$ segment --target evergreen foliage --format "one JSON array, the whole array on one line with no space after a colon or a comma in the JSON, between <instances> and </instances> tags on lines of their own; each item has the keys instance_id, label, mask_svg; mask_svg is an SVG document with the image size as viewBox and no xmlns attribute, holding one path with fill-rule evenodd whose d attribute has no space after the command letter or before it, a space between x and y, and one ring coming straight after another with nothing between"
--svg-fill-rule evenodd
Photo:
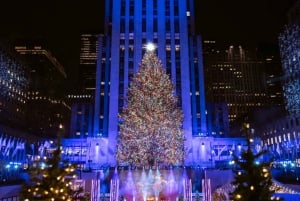
<instances>
[{"instance_id":1,"label":"evergreen foliage","mask_svg":"<svg viewBox=\"0 0 300 201\"><path fill-rule=\"evenodd\" d=\"M147 51L143 57L141 66L130 84L128 91L128 104L124 107L120 117L121 121L118 142L117 155L116 155L118 163L125 163L134 166L140 167L150 165L167 165L182 164L184 157L184 135L182 129L182 120L183 116L182 111L178 109L174 88L170 79L156 55L151 51Z\"/></svg>"},{"instance_id":2,"label":"evergreen foliage","mask_svg":"<svg viewBox=\"0 0 300 201\"><path fill-rule=\"evenodd\" d=\"M58 138L57 148L55 148L50 157L38 157L29 168L29 181L25 183L21 189L20 194L20 200L29 201L70 201L74 200L79 201L89 201L89 195L83 192L83 188L80 186L76 186L74 182L76 178L75 170L75 166L71 164L66 161L61 162L61 150L60 141Z\"/></svg>"},{"instance_id":3,"label":"evergreen foliage","mask_svg":"<svg viewBox=\"0 0 300 201\"><path fill-rule=\"evenodd\" d=\"M246 134L247 142L247 149L242 153L241 158L235 157L233 158L237 168L235 178L232 183L235 187L234 191L231 194L231 199L234 201L270 201L275 200L273 196L275 191L271 190L272 184L272 177L270 169L271 162L261 162L259 159L268 151L263 150L255 154L251 148L251 144L253 140L251 135L252 135L251 129L249 128L249 124L244 124L244 129ZM282 200L283 199L277 198L276 200Z\"/></svg>"}]
</instances>

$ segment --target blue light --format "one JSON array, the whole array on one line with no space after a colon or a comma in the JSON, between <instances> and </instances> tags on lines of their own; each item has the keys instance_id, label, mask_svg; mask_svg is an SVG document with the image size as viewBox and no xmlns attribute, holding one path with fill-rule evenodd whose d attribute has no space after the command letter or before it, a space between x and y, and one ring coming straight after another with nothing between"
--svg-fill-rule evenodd
<instances>
[{"instance_id":1,"label":"blue light","mask_svg":"<svg viewBox=\"0 0 300 201\"><path fill-rule=\"evenodd\" d=\"M294 76L299 73L299 67L300 61L297 57L299 51L300 39L299 41L300 35L300 28L297 24L293 25L287 26L285 30L280 35L279 39L281 58L284 74L285 80L284 78L283 89L284 95L286 102L286 108L290 113L295 114L299 113L300 98L299 97L300 87L299 76Z\"/></svg>"},{"instance_id":2,"label":"blue light","mask_svg":"<svg viewBox=\"0 0 300 201\"><path fill-rule=\"evenodd\" d=\"M233 160L231 161L229 161L229 165L231 165L235 164L235 161Z\"/></svg>"},{"instance_id":3,"label":"blue light","mask_svg":"<svg viewBox=\"0 0 300 201\"><path fill-rule=\"evenodd\" d=\"M46 167L45 163L41 163L40 167L42 168L42 169Z\"/></svg>"}]
</instances>

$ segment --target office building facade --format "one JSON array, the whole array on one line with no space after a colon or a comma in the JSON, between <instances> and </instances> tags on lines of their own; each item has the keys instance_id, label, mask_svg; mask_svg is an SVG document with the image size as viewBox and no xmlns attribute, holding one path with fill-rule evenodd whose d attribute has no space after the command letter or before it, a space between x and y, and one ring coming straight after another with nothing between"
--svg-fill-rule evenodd
<instances>
[{"instance_id":1,"label":"office building facade","mask_svg":"<svg viewBox=\"0 0 300 201\"><path fill-rule=\"evenodd\" d=\"M87 94L94 95L95 85L96 81L96 67L97 63L98 45L98 38L99 34L95 33L82 33L80 37L80 52L79 71L80 79L79 87L84 91L83 94Z\"/></svg>"},{"instance_id":2,"label":"office building facade","mask_svg":"<svg viewBox=\"0 0 300 201\"><path fill-rule=\"evenodd\" d=\"M214 41L205 40L203 43L205 80L206 92L206 99L208 103L213 104L221 104L219 103L227 104L228 110L228 117L230 124L234 122L241 121L246 117L248 113L258 108L270 106L279 106L283 104L281 85L280 78L281 74L279 62L275 54L270 53L262 48L257 50L244 48L240 46L230 46L227 48L222 47Z\"/></svg>"},{"instance_id":3,"label":"office building facade","mask_svg":"<svg viewBox=\"0 0 300 201\"><path fill-rule=\"evenodd\" d=\"M199 137L208 136L206 125L206 113L205 104L204 81L201 47L202 43L200 36L196 36L194 24L194 1L171 0L167 0L162 3L157 0L144 0L140 1L126 0L106 0L105 4L104 33L98 37L98 48L95 91L95 96L93 124L92 134L87 130L81 133L88 133L87 136L101 139L101 155L99 163L112 165L116 164L115 157L115 153L119 126L118 115L122 110L126 103L126 94L131 80L138 69L145 51L144 47L147 43L152 42L157 46L156 53L170 77L175 87L176 94L179 99L178 106L182 109L184 114L183 127L186 139L186 149L191 153L186 159L186 163L191 163L194 161L192 151L197 149L194 138ZM82 138L83 136L75 134L79 131L73 130L72 136L76 138ZM80 109L74 113L83 114Z\"/></svg>"},{"instance_id":4,"label":"office building facade","mask_svg":"<svg viewBox=\"0 0 300 201\"><path fill-rule=\"evenodd\" d=\"M29 39L23 39L23 40L15 42L14 49L20 60L27 64L28 78L29 82L28 87L26 105L26 118L24 122L26 122L26 128L28 132L41 138L57 137L59 125L63 125L67 132L69 132L70 106L65 101L64 92L65 94L64 87L67 76L64 68L58 60L45 46L41 41L33 41Z\"/></svg>"},{"instance_id":5,"label":"office building facade","mask_svg":"<svg viewBox=\"0 0 300 201\"><path fill-rule=\"evenodd\" d=\"M16 54L2 47L0 49L0 111L0 125L9 127L14 128L18 130L23 130L26 126L25 120L26 112L26 104L28 100L29 81L29 75L28 66L23 62L18 59Z\"/></svg>"}]
</instances>

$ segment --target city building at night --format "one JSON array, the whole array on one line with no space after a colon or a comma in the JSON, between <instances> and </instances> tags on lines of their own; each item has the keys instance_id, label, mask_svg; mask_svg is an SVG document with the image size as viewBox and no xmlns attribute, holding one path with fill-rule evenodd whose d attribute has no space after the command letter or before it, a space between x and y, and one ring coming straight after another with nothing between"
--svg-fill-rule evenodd
<instances>
[{"instance_id":1,"label":"city building at night","mask_svg":"<svg viewBox=\"0 0 300 201\"><path fill-rule=\"evenodd\" d=\"M241 119L250 112L258 108L269 106L276 106L283 105L283 101L280 78L281 75L279 59L276 59L276 55L268 54L264 54L263 50L254 50L246 49L240 46L230 46L227 48L222 47L215 41L204 40L203 45L203 51L205 78L206 101L210 103L223 103L227 105L228 109L228 115L227 119L232 123Z\"/></svg>"},{"instance_id":2,"label":"city building at night","mask_svg":"<svg viewBox=\"0 0 300 201\"><path fill-rule=\"evenodd\" d=\"M88 104L74 104L72 108L71 137L81 141L77 143L87 145L91 153L98 153L97 157L92 159L85 159L92 165L116 165L115 154L119 125L118 115L126 104L127 90L132 78L138 69L145 51L145 45L150 42L156 46L155 52L172 80L178 99L178 107L183 110L183 128L185 136L185 146L188 151L185 161L185 165L200 164L211 165L211 150L214 146L214 136L226 137L228 133L228 119L221 115L222 111L227 111L227 107L222 104L210 106L211 115L207 114L205 95L202 49L202 38L195 33L194 16L194 1L166 1L162 4L157 1L135 1L125 0L115 1L107 0L105 6L104 33L98 37L98 47L92 49L97 51L96 81L95 85L94 104L93 108ZM82 42L89 45L96 44L95 35L82 35ZM91 48L82 45L81 55L83 63L87 61L84 57ZM231 147L235 142L224 137L223 144L217 147ZM202 144L206 144L205 154L199 155ZM64 147L72 146L71 139L66 139ZM94 60L92 55L88 61L92 64ZM95 152L96 147L100 150Z\"/></svg>"},{"instance_id":3,"label":"city building at night","mask_svg":"<svg viewBox=\"0 0 300 201\"><path fill-rule=\"evenodd\" d=\"M296 4L288 14L290 22L280 36L280 48L283 70L279 70L279 58L240 46L229 46L221 49L215 41L202 40L195 30L195 0L105 0L103 33L85 33L80 35L80 45L78 85L73 87L67 96L64 90L67 79L67 75L64 68L52 53L39 43L28 41L14 44L14 56L0 48L0 165L0 183L6 181L12 174L14 179L20 179L20 170L34 167L42 169L57 166L63 161L67 163L67 172L74 170L72 187L82 187L89 192L92 201L109 200L211 200L211 194L219 188L232 192L234 175L244 175L243 164L248 163L245 150L251 150L255 159L249 163L252 168L261 167L261 177L271 177L269 173L269 163L273 157L277 160L273 164L289 165L289 168L300 167L299 150L300 140L300 112L299 46L300 32L298 15L300 4ZM164 81L172 84L163 86L154 75L158 69L162 71ZM138 77L140 66L151 71L143 77ZM38 194L32 189L33 196L48 195L50 191L42 191ZM231 123L238 125L238 131L233 135ZM57 165L47 164L49 158L57 160ZM63 180L69 176L55 176L54 181ZM41 174L44 181L50 180L47 174ZM270 152L261 156L262 150L268 148ZM285 99L287 114L283 107L283 93ZM50 187L51 192L63 192L63 189L54 190ZM151 91L151 87L164 90ZM135 91L135 99L129 99ZM284 188L285 192L293 192L288 188ZM295 171L298 183L299 172ZM60 153L53 157L56 149ZM30 173L26 181L32 179ZM42 185L36 181L37 187ZM275 181L273 187L279 185ZM147 49L152 44L152 50ZM138 86L132 90L131 86Z\"/></svg>"},{"instance_id":4,"label":"city building at night","mask_svg":"<svg viewBox=\"0 0 300 201\"><path fill-rule=\"evenodd\" d=\"M225 102L211 103L213 102L208 102L206 103L207 113L207 129L210 134L214 137L229 137L230 135L230 129L228 115L229 117L228 111L228 107L226 103Z\"/></svg>"},{"instance_id":5,"label":"city building at night","mask_svg":"<svg viewBox=\"0 0 300 201\"><path fill-rule=\"evenodd\" d=\"M14 50L19 54L19 59L26 63L28 67L28 78L29 82L27 96L26 109L27 107L26 125L28 132L42 138L56 137L60 123L64 126L67 131L69 127L70 111L70 107L66 104L64 94L65 93L64 86L67 76L63 67L54 55L39 42L33 42L28 40L24 40L19 42L14 46Z\"/></svg>"},{"instance_id":6,"label":"city building at night","mask_svg":"<svg viewBox=\"0 0 300 201\"><path fill-rule=\"evenodd\" d=\"M25 70L15 62L0 60L3 73L0 82L2 89L0 118L2 111L8 108L9 100L15 99L16 103L8 112L13 118L17 111L24 115L21 120L26 124L28 133L45 138L37 143L9 137L0 133L0 142L9 142L5 149L11 157L5 162L9 162L18 156L28 161L22 163L27 165L36 158L47 158L56 147L52 140L62 131L71 135L62 139L62 159L75 164L77 176L95 201L106 197L115 200L127 193L135 199L135 195L142 196L143 200L158 200L161 189L166 192L161 193L179 199L182 193L184 200L190 200L194 197L205 197L218 187L231 182L233 173L230 169L238 167L234 160L240 160L244 150L251 149L257 153L267 146L275 156L284 154L284 158L295 160L298 153L296 149L298 145L300 120L295 112L291 112L294 116L275 121L256 131L248 123L241 120L244 116L258 108L265 108L272 105L281 106L281 93L277 86L284 77L285 82L284 89L297 78L296 66L283 68L289 73L280 78L280 71L273 71L277 64L273 56L260 57L254 52L249 51L240 46L233 46L219 51L214 41L202 41L202 37L196 34L194 21L195 13L193 0L166 0L162 3L157 0L105 0L104 34L81 34L79 88L67 95L67 103L63 101L63 91L59 91L67 77L63 67L50 52L41 45L24 44L15 46L15 50L28 65ZM166 130L163 142L169 142L173 133L183 133L179 143L185 146L174 146L183 153L182 158L168 163L161 162L138 165L125 161L120 161L117 156L118 138L124 122L120 115L125 107L129 104L127 92L143 60L148 43L154 45L154 53L160 60L174 87L174 97L178 98L177 106L183 114L182 126L177 130ZM239 137L231 138L230 123L240 120L245 130L239 130ZM139 130L130 129L137 124L133 119L128 119L131 123L128 130L133 133L152 134L157 132L160 140L161 134L156 127L151 129L153 133ZM168 183L159 189L148 189L147 185L155 183L158 175L160 184ZM137 151L142 150L140 139L134 140L128 134L129 141L135 141ZM294 51L291 60L289 51L287 64L297 61ZM166 148L153 143L149 152L158 149ZM254 162L257 165L266 158L262 157ZM160 152L162 157L168 157L169 152ZM135 184L139 189L137 194L133 194ZM255 136L256 132L263 137L263 141ZM158 125L165 127L165 121L160 121ZM214 189L207 183L210 178ZM20 156L12 150L18 148ZM294 37L281 36L288 40ZM127 153L134 154L130 147ZM11 84L16 80L21 81L15 83L16 87ZM166 147L176 143L165 143ZM220 182L219 176L225 177ZM13 67L3 71L7 66ZM178 121L175 117L170 121ZM70 120L70 128L66 121ZM18 122L17 118L11 122ZM167 188L173 185L174 189ZM132 171L134 176L130 177Z\"/></svg>"},{"instance_id":7,"label":"city building at night","mask_svg":"<svg viewBox=\"0 0 300 201\"><path fill-rule=\"evenodd\" d=\"M97 59L98 53L98 40L99 34L91 33L85 33L80 35L80 52L79 69L79 73L80 77L79 80L81 83L79 83L79 87L83 89L88 93L94 95L95 92L96 74Z\"/></svg>"},{"instance_id":8,"label":"city building at night","mask_svg":"<svg viewBox=\"0 0 300 201\"><path fill-rule=\"evenodd\" d=\"M0 124L4 126L10 127L21 130L26 127L25 121L26 111L26 104L28 99L29 81L29 72L27 67L25 63L19 60L16 55L12 52L8 50L1 47L0 52L0 88Z\"/></svg>"},{"instance_id":9,"label":"city building at night","mask_svg":"<svg viewBox=\"0 0 300 201\"><path fill-rule=\"evenodd\" d=\"M288 159L296 163L297 167L300 167L299 154L300 122L300 54L299 56L300 48L300 29L299 25L300 19L300 1L297 0L287 13L288 22L284 29L279 36L279 42L280 52L283 74L280 80L282 84L285 103L286 114L282 116L274 121L269 122L261 132L263 134L262 138L264 146L266 146L276 154L278 159L285 160L283 159Z\"/></svg>"}]
</instances>

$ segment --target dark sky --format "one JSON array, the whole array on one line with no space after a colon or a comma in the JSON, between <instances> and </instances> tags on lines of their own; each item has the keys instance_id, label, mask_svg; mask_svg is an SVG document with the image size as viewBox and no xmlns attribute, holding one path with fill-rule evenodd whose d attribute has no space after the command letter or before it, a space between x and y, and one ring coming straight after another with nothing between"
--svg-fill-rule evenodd
<instances>
[{"instance_id":1,"label":"dark sky","mask_svg":"<svg viewBox=\"0 0 300 201\"><path fill-rule=\"evenodd\" d=\"M289 7L295 0L195 0L198 10L196 13L200 32L203 38L215 38L219 41L230 41L239 42L242 44L254 45L261 42L277 43L277 39L278 35L286 21L286 12Z\"/></svg>"},{"instance_id":2,"label":"dark sky","mask_svg":"<svg viewBox=\"0 0 300 201\"><path fill-rule=\"evenodd\" d=\"M92 31L101 32L103 28L102 22L103 14L104 0L52 0L48 1L38 0L3 0L0 4L1 9L0 14L0 25L1 27L0 36L5 39L27 36L38 37L44 38L48 44L49 48L52 52L65 67L68 74L72 75L72 71L76 72L79 58L79 38L80 32L85 32ZM214 39L220 42L229 42L254 45L261 42L265 42L276 43L278 34L282 28L285 22L285 12L293 0L195 0L196 4L196 17L197 29L204 39Z\"/></svg>"}]
</instances>

